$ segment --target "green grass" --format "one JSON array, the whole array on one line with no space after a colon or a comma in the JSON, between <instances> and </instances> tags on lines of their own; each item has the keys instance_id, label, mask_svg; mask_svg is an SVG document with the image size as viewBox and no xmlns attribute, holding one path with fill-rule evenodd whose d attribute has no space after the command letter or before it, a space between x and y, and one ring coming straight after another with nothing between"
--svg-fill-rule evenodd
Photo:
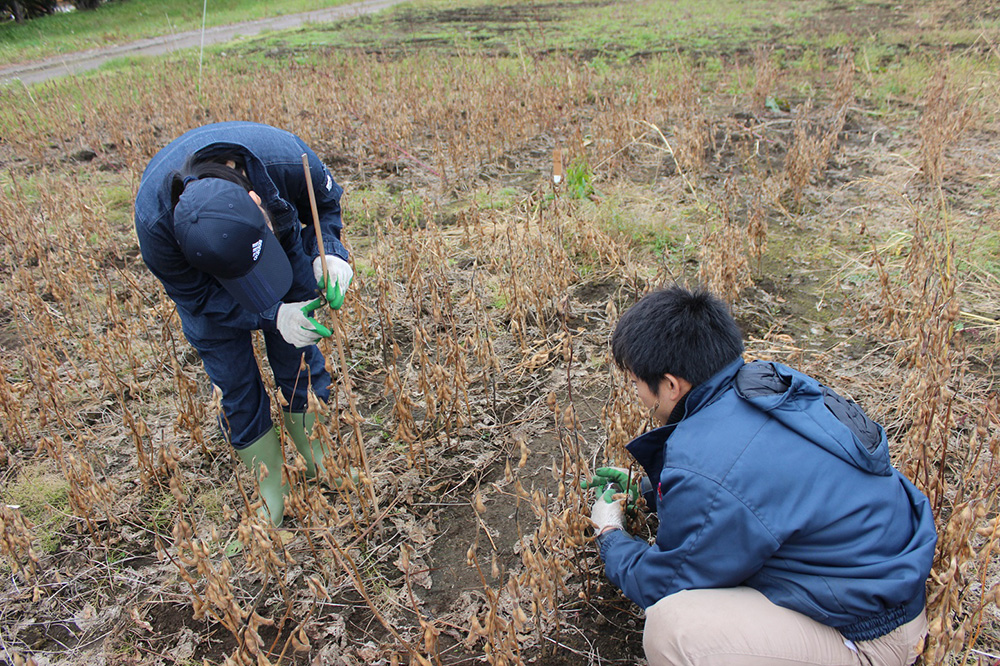
<instances>
[{"instance_id":1,"label":"green grass","mask_svg":"<svg viewBox=\"0 0 1000 666\"><path fill-rule=\"evenodd\" d=\"M355 256L354 261L355 270L359 273L367 278L371 278L376 276L376 268L369 263L356 257Z\"/></svg>"},{"instance_id":2,"label":"green grass","mask_svg":"<svg viewBox=\"0 0 1000 666\"><path fill-rule=\"evenodd\" d=\"M599 204L584 202L579 215L593 220L604 231L614 238L627 240L632 245L644 248L655 256L660 257L685 251L685 234L678 221L646 204L640 203L635 190L627 187L612 189Z\"/></svg>"},{"instance_id":3,"label":"green grass","mask_svg":"<svg viewBox=\"0 0 1000 666\"><path fill-rule=\"evenodd\" d=\"M166 492L161 492L150 498L149 507L149 518L152 525L157 531L167 530L172 522L174 510L176 509L176 501L170 493Z\"/></svg>"},{"instance_id":4,"label":"green grass","mask_svg":"<svg viewBox=\"0 0 1000 666\"><path fill-rule=\"evenodd\" d=\"M203 3L196 0L162 0L158 2L118 0L88 12L72 12L41 17L18 24L12 22L0 23L0 64L29 61L69 52L116 44L178 32L201 29ZM351 0L273 0L266 2L251 0L211 0L205 20L206 26L216 26L326 8L346 3Z\"/></svg>"},{"instance_id":5,"label":"green grass","mask_svg":"<svg viewBox=\"0 0 1000 666\"><path fill-rule=\"evenodd\" d=\"M518 189L511 187L504 187L496 191L491 189L478 191L474 193L474 199L478 208L486 210L505 210L511 208L523 195Z\"/></svg>"},{"instance_id":6,"label":"green grass","mask_svg":"<svg viewBox=\"0 0 1000 666\"><path fill-rule=\"evenodd\" d=\"M859 79L863 77L870 106L878 113L892 113L920 98L931 65L948 45L966 43L972 26L938 20L933 26L917 23L919 8L912 7L887 19L876 0L859 0L850 7L850 24L824 0L780 0L776 2L721 0L649 0L599 5L576 0L541 5L521 2L494 3L483 0L413 0L373 16L259 35L208 49L204 67L240 72L330 62L331 50L348 58L353 49L373 50L404 55L489 53L510 56L496 60L496 67L510 66L531 74L539 54L554 51L581 53L590 67L611 72L640 59L652 66L669 60L671 71L698 70L701 86L716 89L721 86L739 95L750 85L754 50L763 44L773 47L780 74L774 99L809 97L814 91L808 81L818 75L832 75L829 54L847 44L854 49ZM98 10L43 17L21 25L0 24L0 62L10 62L201 27L201 3L190 0L153 3L121 1L107 3ZM246 0L212 1L207 22L212 25L315 9L349 0L280 0L269 4ZM143 69L139 59L127 58L105 65L102 71ZM176 54L166 59L189 72L193 66L189 55ZM987 62L992 73L999 67ZM66 88L59 95L74 94Z\"/></svg>"},{"instance_id":7,"label":"green grass","mask_svg":"<svg viewBox=\"0 0 1000 666\"><path fill-rule=\"evenodd\" d=\"M2 500L6 503L21 507L22 515L36 527L32 530L35 543L43 553L54 552L58 547L60 539L58 533L64 527L65 517L69 509L69 484L62 475L58 474L48 465L41 463L24 467L15 482L10 485L2 495Z\"/></svg>"},{"instance_id":8,"label":"green grass","mask_svg":"<svg viewBox=\"0 0 1000 666\"><path fill-rule=\"evenodd\" d=\"M544 5L520 3L497 4L476 0L458 3L441 0L415 0L374 16L247 39L228 50L241 56L292 53L289 57L300 63L318 49L381 51L405 56L428 52L449 56L482 52L511 56L497 60L497 67L512 63L531 74L538 54L559 51L581 54L590 68L608 73L641 59L651 66L669 61L671 71L696 70L706 95L721 86L743 93L751 79L753 51L760 46L772 47L779 72L775 99L802 98L816 94L814 78L836 75L830 54L846 47L854 50L859 79L864 78L865 93L877 114L894 113L918 100L943 49L968 42L970 26L939 20L932 26L918 22L919 7L887 17L876 0L860 0L851 6L849 21L823 0L738 3L734 0L709 0L710 8L693 0L646 0L624 4L595 5L574 0ZM999 66L984 52L974 66L995 73Z\"/></svg>"},{"instance_id":9,"label":"green grass","mask_svg":"<svg viewBox=\"0 0 1000 666\"><path fill-rule=\"evenodd\" d=\"M214 522L221 522L224 518L224 499L222 491L218 488L214 487L198 494L194 503L208 518Z\"/></svg>"},{"instance_id":10,"label":"green grass","mask_svg":"<svg viewBox=\"0 0 1000 666\"><path fill-rule=\"evenodd\" d=\"M492 294L492 298L489 306L497 310L505 310L509 302L507 295L501 291L497 285L489 284L488 287Z\"/></svg>"},{"instance_id":11,"label":"green grass","mask_svg":"<svg viewBox=\"0 0 1000 666\"><path fill-rule=\"evenodd\" d=\"M595 192L592 183L593 175L589 165L585 161L579 160L573 162L566 170L566 189L571 198L583 199L588 197Z\"/></svg>"},{"instance_id":12,"label":"green grass","mask_svg":"<svg viewBox=\"0 0 1000 666\"><path fill-rule=\"evenodd\" d=\"M853 24L843 25L828 21L831 5L823 0L784 0L777 2L737 2L733 0L649 0L595 5L578 0L540 5L518 2L504 4L475 0L459 3L449 0L415 0L373 17L269 35L252 40L258 49L332 47L358 47L413 50L431 47L450 51L485 50L517 53L526 49L582 51L595 56L604 54L618 60L659 53L684 53L696 59L714 59L743 50L749 45L767 43L827 51L847 45L877 49L904 44L909 48L938 48L953 44L972 44L977 36L1000 28L1000 21L990 20L978 25L950 24L938 18L930 24L915 24L919 9L912 9L913 21L884 22L877 0L859 0L852 5ZM0 23L0 63L20 62L74 51L201 28L203 4L194 0L165 0L157 3L117 0L90 12L74 12L37 18L21 24ZM345 3L351 0L276 0L266 3L249 0L213 0L209 5L206 25L213 26L319 9ZM808 56L794 66L812 66L816 62ZM862 45L856 37L865 34Z\"/></svg>"}]
</instances>

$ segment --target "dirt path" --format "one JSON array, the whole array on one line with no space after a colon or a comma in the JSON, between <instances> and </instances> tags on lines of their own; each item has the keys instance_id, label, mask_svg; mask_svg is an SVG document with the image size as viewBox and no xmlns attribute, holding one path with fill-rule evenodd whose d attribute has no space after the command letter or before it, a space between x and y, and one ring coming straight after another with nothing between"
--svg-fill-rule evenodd
<instances>
[{"instance_id":1,"label":"dirt path","mask_svg":"<svg viewBox=\"0 0 1000 666\"><path fill-rule=\"evenodd\" d=\"M185 48L198 47L202 44L202 30L195 30L139 40L134 42L61 55L29 63L23 63L0 68L0 86L19 80L25 84L37 83L54 77L63 76L93 69L113 58L140 55L158 55ZM238 36L254 35L267 30L279 30L291 28L307 23L318 23L329 22L377 12L402 2L404 0L361 0L356 2L331 8L235 24L206 28L204 35L204 44L211 44L229 41Z\"/></svg>"}]
</instances>

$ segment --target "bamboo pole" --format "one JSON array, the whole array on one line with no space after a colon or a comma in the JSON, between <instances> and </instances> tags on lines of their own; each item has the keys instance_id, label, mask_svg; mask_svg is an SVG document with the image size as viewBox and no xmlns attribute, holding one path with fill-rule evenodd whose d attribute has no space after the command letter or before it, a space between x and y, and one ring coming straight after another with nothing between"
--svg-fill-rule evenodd
<instances>
[{"instance_id":1,"label":"bamboo pole","mask_svg":"<svg viewBox=\"0 0 1000 666\"><path fill-rule=\"evenodd\" d=\"M367 491L375 514L378 514L378 503L368 465L360 424L363 420L357 410L348 370L342 337L346 334L341 324L338 310L332 308L333 324L333 336L337 349L340 366L340 377L348 402L350 417L359 459L362 464L363 474L361 480ZM329 275L325 257L325 251L314 188L309 169L307 153L302 153L302 160L318 247L319 248L323 274L324 285L329 285Z\"/></svg>"}]
</instances>

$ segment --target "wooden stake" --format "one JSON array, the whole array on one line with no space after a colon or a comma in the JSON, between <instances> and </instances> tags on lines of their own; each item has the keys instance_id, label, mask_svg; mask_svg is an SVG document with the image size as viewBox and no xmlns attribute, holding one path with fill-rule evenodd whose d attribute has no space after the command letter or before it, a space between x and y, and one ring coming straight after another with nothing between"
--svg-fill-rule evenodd
<instances>
[{"instance_id":1,"label":"wooden stake","mask_svg":"<svg viewBox=\"0 0 1000 666\"><path fill-rule=\"evenodd\" d=\"M338 310L332 308L333 324L333 337L336 344L340 366L340 376L348 402L349 409L359 457L362 464L364 476L362 482L368 492L371 504L377 514L378 508L378 502L374 491L369 469L360 426L362 419L356 408L342 338L346 334L342 329ZM304 171L323 272L324 285L329 285L329 276L325 256L325 251L314 189L309 169L307 153L302 153L302 159ZM367 516L367 509L362 501L362 506Z\"/></svg>"},{"instance_id":2,"label":"wooden stake","mask_svg":"<svg viewBox=\"0 0 1000 666\"><path fill-rule=\"evenodd\" d=\"M321 260L324 283L328 289L329 281L328 269L325 257L325 251L315 194L308 163L308 157L305 152L301 156L308 191L316 237Z\"/></svg>"}]
</instances>

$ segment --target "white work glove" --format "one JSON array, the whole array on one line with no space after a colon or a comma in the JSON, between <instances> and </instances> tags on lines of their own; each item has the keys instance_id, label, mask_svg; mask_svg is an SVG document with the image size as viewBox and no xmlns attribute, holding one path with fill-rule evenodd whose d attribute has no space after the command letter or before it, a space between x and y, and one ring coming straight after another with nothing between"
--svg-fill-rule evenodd
<instances>
[{"instance_id":1,"label":"white work glove","mask_svg":"<svg viewBox=\"0 0 1000 666\"><path fill-rule=\"evenodd\" d=\"M326 255L315 258L312 265L319 290L325 297L331 308L337 310L342 306L347 290L353 278L353 270L348 262L335 255ZM325 261L330 280L330 285L323 283L323 263Z\"/></svg>"},{"instance_id":2,"label":"white work glove","mask_svg":"<svg viewBox=\"0 0 1000 666\"><path fill-rule=\"evenodd\" d=\"M624 529L624 511L621 500L606 501L603 494L599 494L591 510L591 520L594 524L595 528L595 534L599 535L613 529Z\"/></svg>"},{"instance_id":3,"label":"white work glove","mask_svg":"<svg viewBox=\"0 0 1000 666\"><path fill-rule=\"evenodd\" d=\"M303 307L310 303L310 302L282 303L279 307L276 317L276 325L279 332L285 341L298 348L306 347L314 344L323 336L313 328L312 323L303 311Z\"/></svg>"}]
</instances>

